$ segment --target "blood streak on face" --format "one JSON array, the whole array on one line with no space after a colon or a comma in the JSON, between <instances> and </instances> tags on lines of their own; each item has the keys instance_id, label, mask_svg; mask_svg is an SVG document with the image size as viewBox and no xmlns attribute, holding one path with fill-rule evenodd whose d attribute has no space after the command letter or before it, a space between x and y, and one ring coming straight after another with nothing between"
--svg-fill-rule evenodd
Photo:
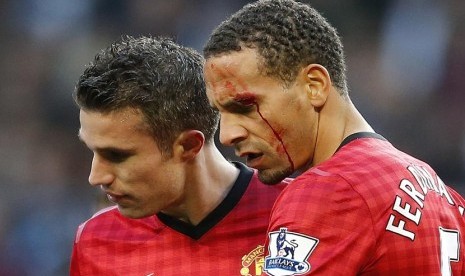
<instances>
[{"instance_id":1,"label":"blood streak on face","mask_svg":"<svg viewBox=\"0 0 465 276\"><path fill-rule=\"evenodd\" d=\"M279 134L271 125L267 119L261 114L260 110L259 105L256 101L256 98L254 94L249 92L241 92L243 93L238 93L234 98L234 100L246 106L251 105L255 105L257 110L257 112L261 118L269 127L282 146L287 156L289 162L291 166L291 170L294 171L294 163L291 158L290 155L287 150L282 139Z\"/></svg>"},{"instance_id":2,"label":"blood streak on face","mask_svg":"<svg viewBox=\"0 0 465 276\"><path fill-rule=\"evenodd\" d=\"M238 92L236 85L226 79L233 77L240 87L245 90L247 89L245 82L235 75L234 72L226 68L217 67L212 62L210 65L210 69L215 72L217 76L216 80L226 80L223 87L227 91L229 91L228 95L224 95L223 97L230 97L234 94L233 98L236 102L240 103L245 106L251 105L255 105L258 113L260 117L268 126L272 131L277 140L279 141L286 155L291 166L291 170L294 171L294 163L291 158L285 146L283 141L278 132L274 129L266 118L261 114L259 106L256 100L255 94L250 92ZM213 80L211 83L214 91L216 91L217 84L216 86L217 81ZM217 96L219 96L216 92Z\"/></svg>"}]
</instances>

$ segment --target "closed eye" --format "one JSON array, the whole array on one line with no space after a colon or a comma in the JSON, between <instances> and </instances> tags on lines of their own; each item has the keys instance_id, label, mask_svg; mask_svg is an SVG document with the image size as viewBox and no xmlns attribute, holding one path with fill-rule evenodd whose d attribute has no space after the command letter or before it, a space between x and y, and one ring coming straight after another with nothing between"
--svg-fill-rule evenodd
<instances>
[{"instance_id":1,"label":"closed eye","mask_svg":"<svg viewBox=\"0 0 465 276\"><path fill-rule=\"evenodd\" d=\"M231 102L229 102L223 106L225 109L232 113L245 114L246 114L254 110L255 106L253 103L245 102L229 101Z\"/></svg>"},{"instance_id":2,"label":"closed eye","mask_svg":"<svg viewBox=\"0 0 465 276\"><path fill-rule=\"evenodd\" d=\"M133 155L133 153L128 151L124 151L116 149L100 149L102 150L98 150L98 153L104 158L109 161L113 163L121 163L125 161L131 156Z\"/></svg>"}]
</instances>

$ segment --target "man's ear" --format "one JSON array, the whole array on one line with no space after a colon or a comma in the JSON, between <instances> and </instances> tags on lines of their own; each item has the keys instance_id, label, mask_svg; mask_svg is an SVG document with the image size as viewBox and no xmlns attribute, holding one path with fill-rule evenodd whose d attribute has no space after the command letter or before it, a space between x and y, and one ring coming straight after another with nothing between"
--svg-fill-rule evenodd
<instances>
[{"instance_id":1,"label":"man's ear","mask_svg":"<svg viewBox=\"0 0 465 276\"><path fill-rule=\"evenodd\" d=\"M304 79L306 92L310 101L314 107L318 108L322 107L325 103L330 92L332 86L332 82L328 72L325 67L319 64L310 64L302 69L300 73Z\"/></svg>"},{"instance_id":2,"label":"man's ear","mask_svg":"<svg viewBox=\"0 0 465 276\"><path fill-rule=\"evenodd\" d=\"M185 160L185 161L189 160L194 159L196 155L200 152L205 142L204 134L200 131L196 130L189 130L181 133L177 138L174 143L174 156L178 156L181 160Z\"/></svg>"}]
</instances>

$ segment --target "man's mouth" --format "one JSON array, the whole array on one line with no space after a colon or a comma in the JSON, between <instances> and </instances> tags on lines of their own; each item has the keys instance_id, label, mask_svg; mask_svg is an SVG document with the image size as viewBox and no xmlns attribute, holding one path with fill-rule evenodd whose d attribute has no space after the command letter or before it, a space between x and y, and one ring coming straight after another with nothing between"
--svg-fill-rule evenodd
<instances>
[{"instance_id":1,"label":"man's mouth","mask_svg":"<svg viewBox=\"0 0 465 276\"><path fill-rule=\"evenodd\" d=\"M108 199L109 200L114 203L118 204L118 202L119 202L126 197L126 196L122 194L116 193L106 190L104 190L105 193Z\"/></svg>"},{"instance_id":2,"label":"man's mouth","mask_svg":"<svg viewBox=\"0 0 465 276\"><path fill-rule=\"evenodd\" d=\"M260 165L263 155L264 157L263 153L248 153L244 155L241 156L246 158L246 164L251 167L258 168L259 164Z\"/></svg>"},{"instance_id":3,"label":"man's mouth","mask_svg":"<svg viewBox=\"0 0 465 276\"><path fill-rule=\"evenodd\" d=\"M264 155L261 153L250 153L246 155L246 159L247 161L251 161Z\"/></svg>"}]
</instances>

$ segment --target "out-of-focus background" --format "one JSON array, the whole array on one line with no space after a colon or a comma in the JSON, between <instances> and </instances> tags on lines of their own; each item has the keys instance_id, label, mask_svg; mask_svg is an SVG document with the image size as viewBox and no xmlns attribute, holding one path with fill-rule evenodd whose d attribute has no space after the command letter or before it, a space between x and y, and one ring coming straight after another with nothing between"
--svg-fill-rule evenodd
<instances>
[{"instance_id":1,"label":"out-of-focus background","mask_svg":"<svg viewBox=\"0 0 465 276\"><path fill-rule=\"evenodd\" d=\"M92 155L78 140L78 111L72 100L71 94L78 77L97 52L124 34L136 35L166 35L174 37L180 43L200 51L211 30L226 17L249 1L241 0L18 0L2 0L0 4L0 275L47 275L67 275L72 243L77 226L98 209L99 192L86 183ZM326 16L341 33L347 56L349 83L353 100L374 128L401 149L428 162L435 168L446 183L465 194L465 57L465 0L314 0L309 2ZM221 147L231 159L235 159L231 150Z\"/></svg>"}]
</instances>

